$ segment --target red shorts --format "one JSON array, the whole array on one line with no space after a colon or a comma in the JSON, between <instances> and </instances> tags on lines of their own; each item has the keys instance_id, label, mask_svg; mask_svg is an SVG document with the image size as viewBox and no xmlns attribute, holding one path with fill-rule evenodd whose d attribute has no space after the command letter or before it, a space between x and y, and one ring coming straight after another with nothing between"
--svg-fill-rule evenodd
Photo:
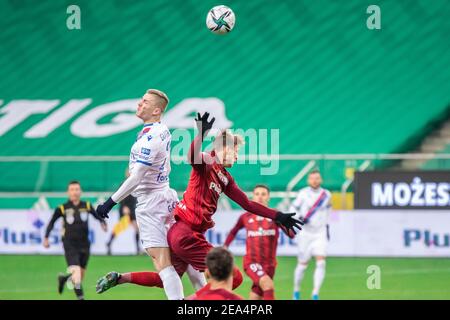
<instances>
[{"instance_id":1,"label":"red shorts","mask_svg":"<svg viewBox=\"0 0 450 320\"><path fill-rule=\"evenodd\" d=\"M168 242L171 252L171 257L172 263L178 274L183 275L189 264L197 270L203 272L206 268L206 255L213 247L205 238L204 234L192 230L189 225L181 221L177 221L169 230L167 236Z\"/></svg>"},{"instance_id":2,"label":"red shorts","mask_svg":"<svg viewBox=\"0 0 450 320\"><path fill-rule=\"evenodd\" d=\"M246 274L250 277L253 282L252 289L253 292L260 296L263 296L263 292L259 285L259 281L264 275L268 275L271 279L273 279L275 272L275 266L262 266L261 264L257 263L249 263L244 265L244 270Z\"/></svg>"}]
</instances>

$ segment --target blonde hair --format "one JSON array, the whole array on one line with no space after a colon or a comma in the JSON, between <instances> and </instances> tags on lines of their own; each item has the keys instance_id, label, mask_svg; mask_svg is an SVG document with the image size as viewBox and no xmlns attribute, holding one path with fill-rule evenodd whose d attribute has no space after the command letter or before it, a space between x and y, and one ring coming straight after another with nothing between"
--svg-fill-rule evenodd
<instances>
[{"instance_id":1,"label":"blonde hair","mask_svg":"<svg viewBox=\"0 0 450 320\"><path fill-rule=\"evenodd\" d=\"M233 133L226 129L224 130L223 130L216 136L214 140L213 145L214 150L223 150L224 147L233 146L238 146L238 147L244 144L244 140L243 140L242 136Z\"/></svg>"},{"instance_id":2,"label":"blonde hair","mask_svg":"<svg viewBox=\"0 0 450 320\"><path fill-rule=\"evenodd\" d=\"M155 89L148 89L146 93L155 95L160 98L157 102L157 106L161 109L162 112L164 112L169 102L168 96L163 92L159 90Z\"/></svg>"}]
</instances>

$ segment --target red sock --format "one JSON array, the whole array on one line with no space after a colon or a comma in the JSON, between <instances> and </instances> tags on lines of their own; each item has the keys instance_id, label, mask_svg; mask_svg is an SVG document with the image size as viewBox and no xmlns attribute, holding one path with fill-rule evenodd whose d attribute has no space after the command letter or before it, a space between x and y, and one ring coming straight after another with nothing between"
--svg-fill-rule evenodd
<instances>
[{"instance_id":1,"label":"red sock","mask_svg":"<svg viewBox=\"0 0 450 320\"><path fill-rule=\"evenodd\" d=\"M263 291L263 300L275 300L274 294L274 290L272 288L271 290L267 290Z\"/></svg>"},{"instance_id":2,"label":"red sock","mask_svg":"<svg viewBox=\"0 0 450 320\"><path fill-rule=\"evenodd\" d=\"M163 288L163 284L161 279L158 273L152 272L131 272L130 275L130 283L131 283L143 286Z\"/></svg>"},{"instance_id":3,"label":"red sock","mask_svg":"<svg viewBox=\"0 0 450 320\"><path fill-rule=\"evenodd\" d=\"M235 266L233 270L233 290L235 289L241 285L243 281L243 277L241 272L240 272L239 268Z\"/></svg>"}]
</instances>

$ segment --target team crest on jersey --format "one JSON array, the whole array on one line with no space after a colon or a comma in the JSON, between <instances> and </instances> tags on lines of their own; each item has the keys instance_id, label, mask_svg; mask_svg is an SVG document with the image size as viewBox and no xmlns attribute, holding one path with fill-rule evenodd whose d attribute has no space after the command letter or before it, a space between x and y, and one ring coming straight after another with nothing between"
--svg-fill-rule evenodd
<instances>
[{"instance_id":1,"label":"team crest on jersey","mask_svg":"<svg viewBox=\"0 0 450 320\"><path fill-rule=\"evenodd\" d=\"M80 217L82 221L86 222L88 218L88 212L83 211L83 212L80 213Z\"/></svg>"},{"instance_id":2,"label":"team crest on jersey","mask_svg":"<svg viewBox=\"0 0 450 320\"><path fill-rule=\"evenodd\" d=\"M148 132L149 132L151 128L149 127L145 128L137 135L137 137L136 141L138 140L144 135ZM151 139L151 135L147 136L147 139L149 140Z\"/></svg>"},{"instance_id":3,"label":"team crest on jersey","mask_svg":"<svg viewBox=\"0 0 450 320\"><path fill-rule=\"evenodd\" d=\"M74 210L71 208L65 210L66 222L69 224L73 224L75 219L74 214Z\"/></svg>"}]
</instances>

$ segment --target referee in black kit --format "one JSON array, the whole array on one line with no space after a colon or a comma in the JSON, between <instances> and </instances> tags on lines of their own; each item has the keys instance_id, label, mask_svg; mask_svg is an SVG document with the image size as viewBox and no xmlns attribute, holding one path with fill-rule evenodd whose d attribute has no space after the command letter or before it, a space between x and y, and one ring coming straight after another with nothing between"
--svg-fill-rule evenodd
<instances>
[{"instance_id":1,"label":"referee in black kit","mask_svg":"<svg viewBox=\"0 0 450 320\"><path fill-rule=\"evenodd\" d=\"M56 221L61 217L63 218L62 241L65 254L65 258L68 266L69 274L58 274L58 292L61 294L68 279L71 278L77 298L80 300L84 300L83 292L81 284L83 279L90 254L90 242L88 238L88 217L91 213L95 218L101 222L102 229L106 232L107 226L104 220L97 217L95 211L90 202L86 201L81 201L81 184L77 181L71 181L68 185L67 193L69 198L67 202L59 206L55 211L47 227L43 244L45 248L50 248L48 237Z\"/></svg>"}]
</instances>

